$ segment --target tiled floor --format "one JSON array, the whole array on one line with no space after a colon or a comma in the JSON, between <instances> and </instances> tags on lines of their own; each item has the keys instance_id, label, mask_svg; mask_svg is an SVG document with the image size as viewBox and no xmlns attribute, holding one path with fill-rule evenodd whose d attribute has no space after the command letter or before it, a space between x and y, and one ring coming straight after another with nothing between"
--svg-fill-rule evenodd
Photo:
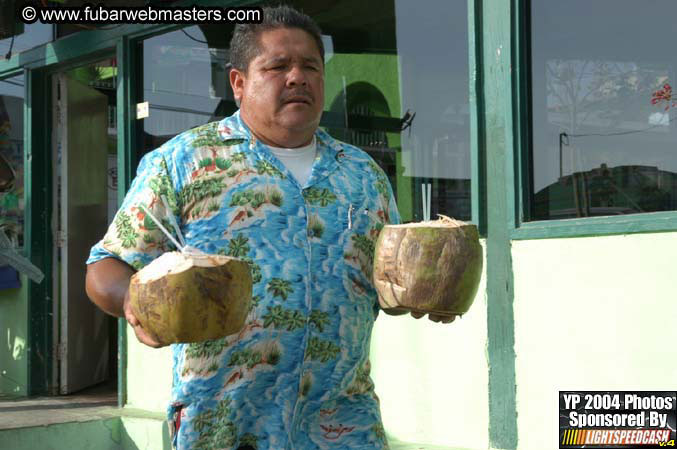
<instances>
[{"instance_id":1,"label":"tiled floor","mask_svg":"<svg viewBox=\"0 0 677 450\"><path fill-rule=\"evenodd\" d=\"M101 385L79 393L66 396L43 397L16 399L0 400L0 430L7 429L12 429L61 423L93 420L119 416L117 409L117 394L114 386L106 385Z\"/></svg>"}]
</instances>

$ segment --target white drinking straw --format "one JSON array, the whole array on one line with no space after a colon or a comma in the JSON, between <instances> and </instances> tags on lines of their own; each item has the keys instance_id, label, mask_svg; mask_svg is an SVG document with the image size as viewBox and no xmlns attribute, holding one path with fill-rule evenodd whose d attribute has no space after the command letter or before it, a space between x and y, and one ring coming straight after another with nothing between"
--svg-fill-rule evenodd
<instances>
[{"instance_id":1,"label":"white drinking straw","mask_svg":"<svg viewBox=\"0 0 677 450\"><path fill-rule=\"evenodd\" d=\"M143 209L145 213L149 215L151 218L165 235L172 241L178 250L183 251L184 248L164 227L144 205L140 204L139 206ZM171 216L171 211L170 214Z\"/></svg>"}]
</instances>

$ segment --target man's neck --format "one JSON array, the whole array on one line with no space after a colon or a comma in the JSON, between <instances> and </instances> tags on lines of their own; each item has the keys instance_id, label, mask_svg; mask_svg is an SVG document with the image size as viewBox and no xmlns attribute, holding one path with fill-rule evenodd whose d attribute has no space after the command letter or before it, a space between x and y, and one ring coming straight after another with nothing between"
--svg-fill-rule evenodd
<instances>
[{"instance_id":1,"label":"man's neck","mask_svg":"<svg viewBox=\"0 0 677 450\"><path fill-rule=\"evenodd\" d=\"M295 148L307 146L312 142L314 134L314 130L300 131L282 129L277 132L261 132L252 127L246 115L241 113L240 117L253 135L261 142L269 146L281 148Z\"/></svg>"}]
</instances>

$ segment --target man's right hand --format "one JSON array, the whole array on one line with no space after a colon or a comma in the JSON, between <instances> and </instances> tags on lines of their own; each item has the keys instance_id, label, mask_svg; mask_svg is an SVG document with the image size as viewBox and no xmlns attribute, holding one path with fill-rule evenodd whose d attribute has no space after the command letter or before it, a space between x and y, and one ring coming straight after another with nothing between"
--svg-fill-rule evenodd
<instances>
[{"instance_id":1,"label":"man's right hand","mask_svg":"<svg viewBox=\"0 0 677 450\"><path fill-rule=\"evenodd\" d=\"M151 337L144 329L137 317L133 314L130 304L129 290L128 289L124 299L123 310L125 319L133 329L138 340L145 345L155 348L159 348L164 346Z\"/></svg>"}]
</instances>

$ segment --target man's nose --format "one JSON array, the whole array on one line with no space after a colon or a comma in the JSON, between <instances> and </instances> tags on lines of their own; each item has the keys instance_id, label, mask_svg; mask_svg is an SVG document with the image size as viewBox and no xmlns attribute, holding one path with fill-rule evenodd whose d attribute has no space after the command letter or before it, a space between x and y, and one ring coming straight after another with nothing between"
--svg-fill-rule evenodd
<instances>
[{"instance_id":1,"label":"man's nose","mask_svg":"<svg viewBox=\"0 0 677 450\"><path fill-rule=\"evenodd\" d=\"M287 84L291 86L302 85L307 85L307 78L305 73L302 67L297 66L293 65L288 73L287 80Z\"/></svg>"}]
</instances>

